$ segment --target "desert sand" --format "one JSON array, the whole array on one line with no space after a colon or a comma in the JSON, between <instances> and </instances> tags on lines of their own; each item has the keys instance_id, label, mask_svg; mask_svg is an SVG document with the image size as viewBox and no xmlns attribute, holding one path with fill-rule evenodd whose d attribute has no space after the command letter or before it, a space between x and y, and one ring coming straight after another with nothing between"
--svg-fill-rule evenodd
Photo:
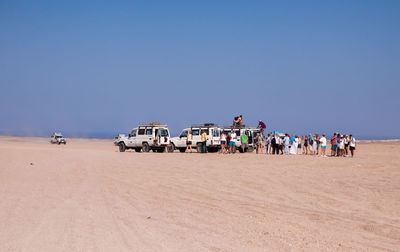
<instances>
[{"instance_id":1,"label":"desert sand","mask_svg":"<svg viewBox=\"0 0 400 252\"><path fill-rule=\"evenodd\" d=\"M400 142L359 143L355 158L257 155L253 153L229 155L212 154L154 153L119 152L110 140L69 139L66 146L51 145L45 138L30 138L0 137L0 251L400 251Z\"/></svg>"}]
</instances>

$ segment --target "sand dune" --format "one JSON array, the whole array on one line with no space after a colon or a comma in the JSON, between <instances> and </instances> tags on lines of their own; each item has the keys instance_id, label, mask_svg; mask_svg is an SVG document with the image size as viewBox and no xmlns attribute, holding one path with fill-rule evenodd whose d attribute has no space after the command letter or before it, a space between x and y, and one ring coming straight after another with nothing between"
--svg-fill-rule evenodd
<instances>
[{"instance_id":1,"label":"sand dune","mask_svg":"<svg viewBox=\"0 0 400 252\"><path fill-rule=\"evenodd\" d=\"M400 251L400 143L360 143L356 158L323 158L307 156L276 156L249 154L221 155L217 154L147 153L124 152L120 154L110 141L100 140L69 139L66 146L50 145L47 139L0 137L0 251Z\"/></svg>"}]
</instances>

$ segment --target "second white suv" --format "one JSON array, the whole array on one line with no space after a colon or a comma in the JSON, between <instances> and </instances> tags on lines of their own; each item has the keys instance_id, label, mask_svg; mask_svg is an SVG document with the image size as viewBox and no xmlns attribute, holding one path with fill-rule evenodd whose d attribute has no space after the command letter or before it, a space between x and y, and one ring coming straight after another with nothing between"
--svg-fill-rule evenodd
<instances>
[{"instance_id":1,"label":"second white suv","mask_svg":"<svg viewBox=\"0 0 400 252\"><path fill-rule=\"evenodd\" d=\"M189 128L183 129L179 136L171 138L171 143L175 149L177 149L181 152L185 152L187 144L186 145L188 132L192 130L192 144L193 148L196 148L197 152L201 152L201 135L204 130L207 135L207 140L206 144L208 152L217 152L220 147L220 128L216 125L212 123L206 123L201 125L193 125Z\"/></svg>"},{"instance_id":2,"label":"second white suv","mask_svg":"<svg viewBox=\"0 0 400 252\"><path fill-rule=\"evenodd\" d=\"M162 125L158 123L150 123L148 124L140 125L136 128L134 128L128 136L119 136L118 140L119 141L115 144L119 146L119 151L123 152L127 149L133 149L137 152L149 152L151 149L154 152L163 152L166 150L169 152L173 152L174 148L171 144L169 131L167 125Z\"/></svg>"}]
</instances>

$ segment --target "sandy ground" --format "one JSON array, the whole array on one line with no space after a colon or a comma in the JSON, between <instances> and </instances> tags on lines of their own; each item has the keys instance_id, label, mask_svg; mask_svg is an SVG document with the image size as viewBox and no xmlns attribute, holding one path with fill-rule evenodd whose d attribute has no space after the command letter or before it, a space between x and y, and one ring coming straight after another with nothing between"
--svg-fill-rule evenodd
<instances>
[{"instance_id":1,"label":"sandy ground","mask_svg":"<svg viewBox=\"0 0 400 252\"><path fill-rule=\"evenodd\" d=\"M249 154L221 155L217 154L147 153L124 152L120 154L110 141L99 140L69 139L67 146L50 145L47 139L0 137L0 251L400 251L400 143L361 143L356 158L325 158L306 156L276 156Z\"/></svg>"}]
</instances>

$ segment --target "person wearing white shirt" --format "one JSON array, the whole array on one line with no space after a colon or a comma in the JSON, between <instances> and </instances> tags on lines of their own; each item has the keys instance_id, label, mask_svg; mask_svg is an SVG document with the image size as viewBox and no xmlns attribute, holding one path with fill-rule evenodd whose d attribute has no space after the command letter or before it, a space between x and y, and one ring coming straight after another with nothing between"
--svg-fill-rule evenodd
<instances>
[{"instance_id":1,"label":"person wearing white shirt","mask_svg":"<svg viewBox=\"0 0 400 252\"><path fill-rule=\"evenodd\" d=\"M350 148L351 156L354 157L354 152L356 148L356 139L351 135L353 134L350 134L349 143Z\"/></svg>"},{"instance_id":2,"label":"person wearing white shirt","mask_svg":"<svg viewBox=\"0 0 400 252\"><path fill-rule=\"evenodd\" d=\"M325 158L326 154L326 147L327 141L326 136L327 135L323 134L319 141L320 141L321 147L321 156L324 156Z\"/></svg>"}]
</instances>

